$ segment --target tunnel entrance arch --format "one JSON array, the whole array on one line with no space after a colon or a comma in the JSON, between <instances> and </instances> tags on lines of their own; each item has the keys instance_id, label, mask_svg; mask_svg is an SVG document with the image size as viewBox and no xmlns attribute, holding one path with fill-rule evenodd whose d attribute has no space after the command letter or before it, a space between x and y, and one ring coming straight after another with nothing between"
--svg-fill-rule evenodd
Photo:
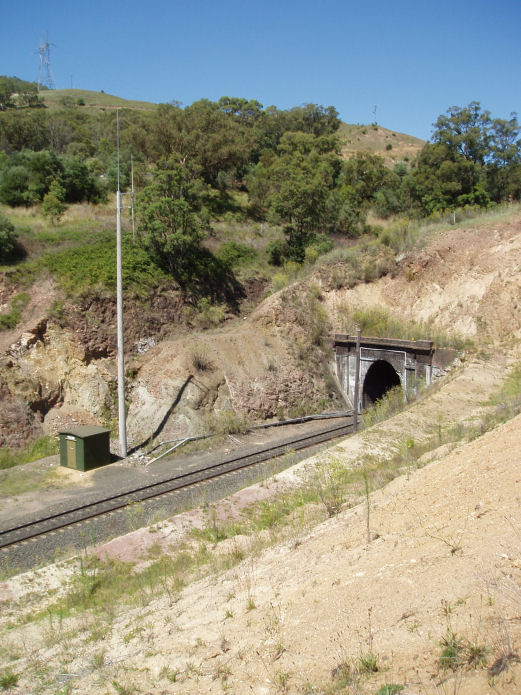
<instances>
[{"instance_id":1,"label":"tunnel entrance arch","mask_svg":"<svg viewBox=\"0 0 521 695\"><path fill-rule=\"evenodd\" d=\"M363 382L362 395L362 408L366 409L384 396L390 390L398 386L402 386L400 377L394 367L387 360L379 359L371 363L368 369Z\"/></svg>"}]
</instances>

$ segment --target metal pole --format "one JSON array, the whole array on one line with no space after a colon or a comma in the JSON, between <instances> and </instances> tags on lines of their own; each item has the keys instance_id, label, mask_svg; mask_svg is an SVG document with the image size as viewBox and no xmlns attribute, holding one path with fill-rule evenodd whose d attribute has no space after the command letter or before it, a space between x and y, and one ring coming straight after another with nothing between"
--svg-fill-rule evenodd
<instances>
[{"instance_id":1,"label":"metal pole","mask_svg":"<svg viewBox=\"0 0 521 695\"><path fill-rule=\"evenodd\" d=\"M123 305L122 282L122 252L121 229L121 196L119 180L119 111L117 114L117 154L118 176L118 188L116 196L117 216L117 229L116 244L117 256L116 260L117 264L117 359L118 385L118 417L120 450L120 454L124 459L127 455L125 392L124 346L123 325Z\"/></svg>"},{"instance_id":2,"label":"metal pole","mask_svg":"<svg viewBox=\"0 0 521 695\"><path fill-rule=\"evenodd\" d=\"M356 350L355 361L355 373L354 396L354 432L357 432L358 426L359 393L360 362L360 354L361 332L359 328L357 328Z\"/></svg>"}]
</instances>

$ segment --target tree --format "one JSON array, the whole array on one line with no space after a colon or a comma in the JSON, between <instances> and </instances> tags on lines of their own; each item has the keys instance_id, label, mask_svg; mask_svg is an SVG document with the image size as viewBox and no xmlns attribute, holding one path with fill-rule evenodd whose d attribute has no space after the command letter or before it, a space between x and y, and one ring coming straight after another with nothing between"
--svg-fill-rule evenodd
<instances>
[{"instance_id":1,"label":"tree","mask_svg":"<svg viewBox=\"0 0 521 695\"><path fill-rule=\"evenodd\" d=\"M137 212L138 220L138 228L144 247L156 263L174 277L183 287L190 283L193 257L197 253L207 225L201 205L201 192L204 186L193 167L173 156L159 164L154 173L152 182L148 184L138 198Z\"/></svg>"},{"instance_id":2,"label":"tree","mask_svg":"<svg viewBox=\"0 0 521 695\"><path fill-rule=\"evenodd\" d=\"M49 217L53 223L55 223L60 220L67 208L66 204L63 202L65 197L65 190L58 180L54 180L51 184L49 190L44 197L42 203L42 213L45 217Z\"/></svg>"},{"instance_id":3,"label":"tree","mask_svg":"<svg viewBox=\"0 0 521 695\"><path fill-rule=\"evenodd\" d=\"M464 108L454 106L449 108L446 115L440 115L434 125L435 129L432 138L433 143L445 145L452 156L461 155L466 159L479 164L484 164L490 154L490 136L489 131L491 123L490 112L486 111L482 112L479 102L474 101Z\"/></svg>"},{"instance_id":4,"label":"tree","mask_svg":"<svg viewBox=\"0 0 521 695\"><path fill-rule=\"evenodd\" d=\"M416 192L424 212L429 214L435 211L466 205L488 206L493 201L498 203L511 196L517 198L521 196L521 149L520 128L515 114L511 114L510 119L492 119L488 111L482 111L480 104L474 101L465 107L453 106L437 119L431 143L427 143L420 154L417 167L413 176Z\"/></svg>"},{"instance_id":5,"label":"tree","mask_svg":"<svg viewBox=\"0 0 521 695\"><path fill-rule=\"evenodd\" d=\"M489 188L492 199L498 202L509 197L519 198L521 194L521 146L520 129L517 119L516 114L512 113L509 120L499 119L493 119L491 126L491 161L489 167Z\"/></svg>"}]
</instances>

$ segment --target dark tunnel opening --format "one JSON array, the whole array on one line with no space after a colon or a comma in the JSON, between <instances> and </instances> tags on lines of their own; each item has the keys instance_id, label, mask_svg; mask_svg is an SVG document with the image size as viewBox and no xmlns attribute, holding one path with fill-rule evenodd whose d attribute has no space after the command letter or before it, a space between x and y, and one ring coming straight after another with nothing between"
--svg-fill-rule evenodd
<instances>
[{"instance_id":1,"label":"dark tunnel opening","mask_svg":"<svg viewBox=\"0 0 521 695\"><path fill-rule=\"evenodd\" d=\"M395 370L389 362L382 360L378 360L373 363L368 370L363 384L362 403L362 407L365 409L380 399L391 389L397 386L401 386L400 378Z\"/></svg>"}]
</instances>

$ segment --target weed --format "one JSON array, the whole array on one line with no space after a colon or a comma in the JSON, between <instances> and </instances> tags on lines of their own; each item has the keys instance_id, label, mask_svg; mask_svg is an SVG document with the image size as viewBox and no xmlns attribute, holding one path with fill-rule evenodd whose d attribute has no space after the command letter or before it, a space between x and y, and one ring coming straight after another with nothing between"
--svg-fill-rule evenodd
<instances>
[{"instance_id":1,"label":"weed","mask_svg":"<svg viewBox=\"0 0 521 695\"><path fill-rule=\"evenodd\" d=\"M467 663L470 667L475 668L486 667L487 663L488 648L484 644L473 643L469 641L466 646L466 657Z\"/></svg>"},{"instance_id":2,"label":"weed","mask_svg":"<svg viewBox=\"0 0 521 695\"><path fill-rule=\"evenodd\" d=\"M392 315L388 310L379 306L365 309L357 309L353 311L350 307L345 306L339 311L342 324L347 326L348 332L354 332L358 326L363 334L378 337L392 337L409 340L431 340L439 347L451 347L457 349L462 349L473 345L471 341L462 338L456 334L448 334L440 329L436 329L433 325L414 321L408 321Z\"/></svg>"},{"instance_id":3,"label":"weed","mask_svg":"<svg viewBox=\"0 0 521 695\"><path fill-rule=\"evenodd\" d=\"M145 519L145 507L143 503L138 501L131 501L125 508L128 524L131 530L136 530L140 528L144 525Z\"/></svg>"},{"instance_id":4,"label":"weed","mask_svg":"<svg viewBox=\"0 0 521 695\"><path fill-rule=\"evenodd\" d=\"M505 653L500 655L489 668L488 671L489 676L493 679L494 678L504 671L509 668L512 663L520 663L521 660L518 654L510 651L511 652Z\"/></svg>"},{"instance_id":5,"label":"weed","mask_svg":"<svg viewBox=\"0 0 521 695\"><path fill-rule=\"evenodd\" d=\"M215 674L215 679L220 679L224 685L232 673L230 666L227 664L220 664L217 668Z\"/></svg>"},{"instance_id":6,"label":"weed","mask_svg":"<svg viewBox=\"0 0 521 695\"><path fill-rule=\"evenodd\" d=\"M15 673L10 669L0 672L0 689L7 690L14 687L18 684L19 675Z\"/></svg>"},{"instance_id":7,"label":"weed","mask_svg":"<svg viewBox=\"0 0 521 695\"><path fill-rule=\"evenodd\" d=\"M96 652L92 655L91 661L91 665L94 670L99 670L103 668L105 664L105 656L106 658L105 650L101 650Z\"/></svg>"},{"instance_id":8,"label":"weed","mask_svg":"<svg viewBox=\"0 0 521 695\"><path fill-rule=\"evenodd\" d=\"M449 548L452 555L454 555L463 550L461 542L465 529L463 529L458 531L455 535L446 537L436 534L430 532L426 530L425 533L428 537L441 541L444 544Z\"/></svg>"},{"instance_id":9,"label":"weed","mask_svg":"<svg viewBox=\"0 0 521 695\"><path fill-rule=\"evenodd\" d=\"M159 678L165 678L172 683L176 682L181 672L179 669L169 669L168 667L164 666L161 670L159 674Z\"/></svg>"},{"instance_id":10,"label":"weed","mask_svg":"<svg viewBox=\"0 0 521 695\"><path fill-rule=\"evenodd\" d=\"M378 659L377 655L370 651L366 653L361 655L358 660L358 664L360 673L365 674L369 674L379 672Z\"/></svg>"},{"instance_id":11,"label":"weed","mask_svg":"<svg viewBox=\"0 0 521 695\"><path fill-rule=\"evenodd\" d=\"M215 327L224 321L226 314L224 306L212 304L210 298L204 297L198 301L196 308L196 313L194 319L198 326L202 328L208 328Z\"/></svg>"},{"instance_id":12,"label":"weed","mask_svg":"<svg viewBox=\"0 0 521 695\"><path fill-rule=\"evenodd\" d=\"M333 458L328 461L319 464L308 474L307 483L320 500L324 507L329 518L339 513L346 498L346 483L349 477L348 471L338 459Z\"/></svg>"},{"instance_id":13,"label":"weed","mask_svg":"<svg viewBox=\"0 0 521 695\"><path fill-rule=\"evenodd\" d=\"M401 386L397 386L388 390L384 395L368 408L362 411L362 423L364 428L370 427L377 423L389 418L403 410L406 404Z\"/></svg>"},{"instance_id":14,"label":"weed","mask_svg":"<svg viewBox=\"0 0 521 695\"><path fill-rule=\"evenodd\" d=\"M136 688L133 686L124 686L117 682L118 681L113 680L112 685L118 694L119 695L132 695L136 692Z\"/></svg>"},{"instance_id":15,"label":"weed","mask_svg":"<svg viewBox=\"0 0 521 695\"><path fill-rule=\"evenodd\" d=\"M465 663L464 653L465 643L463 638L459 636L448 626L445 636L440 641L439 645L442 651L439 660L440 666L445 670L450 669L454 672Z\"/></svg>"},{"instance_id":16,"label":"weed","mask_svg":"<svg viewBox=\"0 0 521 695\"><path fill-rule=\"evenodd\" d=\"M249 429L250 424L248 418L244 415L238 414L232 410L225 410L218 412L212 412L207 419L207 426L211 433L221 436L231 434L245 434Z\"/></svg>"},{"instance_id":17,"label":"weed","mask_svg":"<svg viewBox=\"0 0 521 695\"><path fill-rule=\"evenodd\" d=\"M0 470L9 468L56 454L58 451L58 440L49 436L42 436L37 439L31 444L20 449L12 449L4 447L0 447Z\"/></svg>"},{"instance_id":18,"label":"weed","mask_svg":"<svg viewBox=\"0 0 521 695\"><path fill-rule=\"evenodd\" d=\"M385 684L377 691L376 695L399 695L404 689L404 685L392 684Z\"/></svg>"},{"instance_id":19,"label":"weed","mask_svg":"<svg viewBox=\"0 0 521 695\"><path fill-rule=\"evenodd\" d=\"M277 682L279 691L283 693L288 693L288 688L289 681L291 674L288 672L282 672L278 671L276 674Z\"/></svg>"},{"instance_id":20,"label":"weed","mask_svg":"<svg viewBox=\"0 0 521 695\"><path fill-rule=\"evenodd\" d=\"M192 346L190 355L191 363L194 369L201 372L210 371L212 368L212 364L208 356L207 350L205 346L201 344L196 344Z\"/></svg>"}]
</instances>

